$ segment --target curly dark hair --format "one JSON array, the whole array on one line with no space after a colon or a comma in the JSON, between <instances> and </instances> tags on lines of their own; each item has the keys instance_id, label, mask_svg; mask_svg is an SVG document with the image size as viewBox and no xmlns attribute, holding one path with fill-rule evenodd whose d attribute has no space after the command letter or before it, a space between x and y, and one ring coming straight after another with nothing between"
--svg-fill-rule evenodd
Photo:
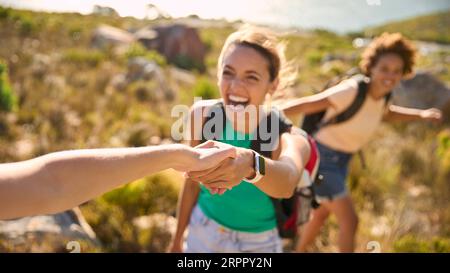
<instances>
[{"instance_id":1,"label":"curly dark hair","mask_svg":"<svg viewBox=\"0 0 450 273\"><path fill-rule=\"evenodd\" d=\"M412 43L412 42L404 37L399 33L384 33L373 40L369 45L364 51L360 63L360 67L362 71L365 75L370 76L370 71L376 64L379 59L382 55L390 53L396 54L402 59L404 64L403 69L403 75L409 74L413 71L413 67L415 63L416 53L416 49Z\"/></svg>"}]
</instances>

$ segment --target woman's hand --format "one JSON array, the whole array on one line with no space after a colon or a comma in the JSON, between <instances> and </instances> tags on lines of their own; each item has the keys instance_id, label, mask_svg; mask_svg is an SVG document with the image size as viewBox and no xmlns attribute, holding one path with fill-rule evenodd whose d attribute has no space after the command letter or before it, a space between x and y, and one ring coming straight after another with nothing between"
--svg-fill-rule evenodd
<instances>
[{"instance_id":1,"label":"woman's hand","mask_svg":"<svg viewBox=\"0 0 450 273\"><path fill-rule=\"evenodd\" d=\"M222 194L226 189L230 189L240 183L245 178L250 178L255 176L253 165L254 154L251 150L242 148L236 148L236 156L233 158L228 158L224 160L218 165L210 169L199 171L191 171L187 173L187 177L202 184L211 190L211 193L217 193ZM215 144L224 148L231 145L221 143Z\"/></svg>"},{"instance_id":2,"label":"woman's hand","mask_svg":"<svg viewBox=\"0 0 450 273\"><path fill-rule=\"evenodd\" d=\"M430 121L436 124L442 121L442 114L441 110L435 108L431 108L429 109L428 109L421 111L420 115L423 120Z\"/></svg>"},{"instance_id":3,"label":"woman's hand","mask_svg":"<svg viewBox=\"0 0 450 273\"><path fill-rule=\"evenodd\" d=\"M181 161L178 167L175 168L176 170L185 172L200 171L209 169L214 168L221 164L225 160L230 159L236 157L236 148L230 145L225 146L217 144L220 142L208 141L204 143L199 145L194 148L183 146L182 155L179 159Z\"/></svg>"}]
</instances>

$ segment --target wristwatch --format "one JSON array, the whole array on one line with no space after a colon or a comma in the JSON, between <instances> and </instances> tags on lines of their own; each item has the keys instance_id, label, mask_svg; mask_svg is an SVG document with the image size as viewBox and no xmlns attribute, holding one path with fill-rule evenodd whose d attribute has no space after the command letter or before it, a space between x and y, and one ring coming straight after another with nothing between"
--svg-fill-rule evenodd
<instances>
[{"instance_id":1,"label":"wristwatch","mask_svg":"<svg viewBox=\"0 0 450 273\"><path fill-rule=\"evenodd\" d=\"M255 183L261 179L265 174L265 158L258 153L254 151L252 151L254 155L254 167L255 175L253 178L249 179L250 178L246 178L242 179L246 182L251 183Z\"/></svg>"}]
</instances>

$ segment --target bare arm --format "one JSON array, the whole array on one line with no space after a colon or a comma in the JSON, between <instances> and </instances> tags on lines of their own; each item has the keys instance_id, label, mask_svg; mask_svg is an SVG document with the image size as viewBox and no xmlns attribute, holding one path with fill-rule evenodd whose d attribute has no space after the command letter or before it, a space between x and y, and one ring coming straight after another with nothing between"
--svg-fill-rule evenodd
<instances>
[{"instance_id":1,"label":"bare arm","mask_svg":"<svg viewBox=\"0 0 450 273\"><path fill-rule=\"evenodd\" d=\"M287 198L291 197L301 177L305 165L308 160L310 152L309 146L305 138L300 136L284 133L281 138L282 149L278 160L266 159L266 175L259 181L255 183L257 187L268 195L277 198Z\"/></svg>"},{"instance_id":2,"label":"bare arm","mask_svg":"<svg viewBox=\"0 0 450 273\"><path fill-rule=\"evenodd\" d=\"M54 213L72 208L107 191L138 178L172 167L181 171L214 167L213 160L217 164L227 157L232 155L233 151L221 151L217 149L195 149L179 144L150 147L77 150L53 153L30 160L16 163L0 164L0 219L7 219L38 214Z\"/></svg>"},{"instance_id":3,"label":"bare arm","mask_svg":"<svg viewBox=\"0 0 450 273\"><path fill-rule=\"evenodd\" d=\"M423 110L422 109L408 108L395 105L390 105L386 114L384 117L384 120L389 121L408 121L423 120L427 120L437 122L441 121L442 115L440 110L434 108Z\"/></svg>"},{"instance_id":4,"label":"bare arm","mask_svg":"<svg viewBox=\"0 0 450 273\"><path fill-rule=\"evenodd\" d=\"M314 113L319 112L326 109L332 105L324 92L314 95L300 98L292 100L283 105L281 109L285 114L288 118L293 119L297 116L301 114L310 114Z\"/></svg>"}]
</instances>

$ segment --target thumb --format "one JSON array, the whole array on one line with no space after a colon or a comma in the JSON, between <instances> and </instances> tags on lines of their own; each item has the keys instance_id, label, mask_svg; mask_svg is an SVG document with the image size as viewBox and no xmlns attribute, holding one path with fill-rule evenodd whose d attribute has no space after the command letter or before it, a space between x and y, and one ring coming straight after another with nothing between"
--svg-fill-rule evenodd
<instances>
[{"instance_id":1,"label":"thumb","mask_svg":"<svg viewBox=\"0 0 450 273\"><path fill-rule=\"evenodd\" d=\"M211 163L212 162L220 162L226 159L227 158L236 158L237 154L236 148L231 146L229 147L220 148L212 152L208 157Z\"/></svg>"},{"instance_id":2,"label":"thumb","mask_svg":"<svg viewBox=\"0 0 450 273\"><path fill-rule=\"evenodd\" d=\"M215 145L214 141L209 140L205 142L196 146L195 148L213 148Z\"/></svg>"}]
</instances>

